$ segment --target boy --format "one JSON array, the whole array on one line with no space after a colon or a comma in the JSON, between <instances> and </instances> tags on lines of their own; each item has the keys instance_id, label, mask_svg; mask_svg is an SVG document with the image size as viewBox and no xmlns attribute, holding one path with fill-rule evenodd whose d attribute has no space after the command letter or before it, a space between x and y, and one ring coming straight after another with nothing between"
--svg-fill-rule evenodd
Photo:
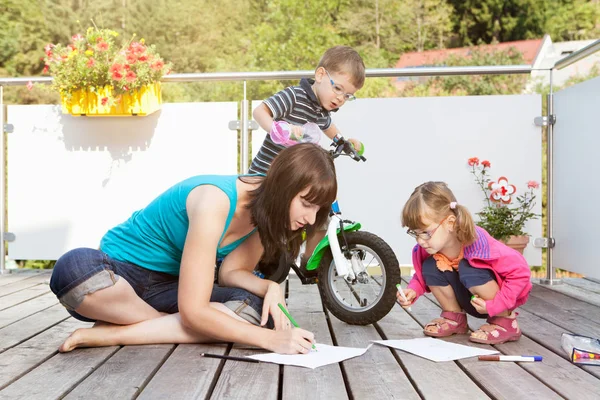
<instances>
[{"instance_id":1,"label":"boy","mask_svg":"<svg viewBox=\"0 0 600 400\"><path fill-rule=\"evenodd\" d=\"M336 46L329 49L323 54L315 71L315 79L302 79L299 86L289 87L268 98L253 111L253 117L265 131L270 132L274 121L285 121L291 124L296 136L301 136L301 126L308 122L316 123L323 132L332 140L341 132L332 122L330 113L335 112L348 101L355 100L355 93L363 87L365 79L365 65L359 54L349 46ZM266 174L273 159L285 147L277 144L267 135L259 151L253 160L249 170L252 174L259 173ZM314 249L325 234L326 226L316 233L307 244L305 255L302 260L303 264L310 258ZM357 149L362 149L362 142L351 138L347 140Z\"/></svg>"},{"instance_id":2,"label":"boy","mask_svg":"<svg viewBox=\"0 0 600 400\"><path fill-rule=\"evenodd\" d=\"M299 86L289 87L268 98L253 111L253 117L265 131L270 132L274 121L285 121L295 126L294 130L300 130L302 125L308 122L316 123L327 136L333 140L341 131L332 123L330 113L336 111L347 102L355 99L354 93L364 85L365 75L365 68L362 58L355 50L347 46L336 46L327 50L321 58L315 72L315 79L302 79ZM250 167L249 173L266 173L273 159L284 147L273 142L268 134ZM362 145L357 139L348 139L356 149L360 149Z\"/></svg>"}]
</instances>

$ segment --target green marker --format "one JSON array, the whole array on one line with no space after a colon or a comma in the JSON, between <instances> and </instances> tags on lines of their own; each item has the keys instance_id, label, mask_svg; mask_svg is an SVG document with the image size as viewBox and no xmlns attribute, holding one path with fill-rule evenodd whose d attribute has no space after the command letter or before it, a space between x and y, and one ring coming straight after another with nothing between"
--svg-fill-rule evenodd
<instances>
[{"instance_id":1,"label":"green marker","mask_svg":"<svg viewBox=\"0 0 600 400\"><path fill-rule=\"evenodd\" d=\"M471 297L471 301L473 301L476 297L477 296L473 295Z\"/></svg>"},{"instance_id":2,"label":"green marker","mask_svg":"<svg viewBox=\"0 0 600 400\"><path fill-rule=\"evenodd\" d=\"M278 303L278 305L281 310L286 316L290 321L294 327L299 328L299 326L297 323L285 308L281 303ZM312 349L317 350L315 344L312 344Z\"/></svg>"}]
</instances>

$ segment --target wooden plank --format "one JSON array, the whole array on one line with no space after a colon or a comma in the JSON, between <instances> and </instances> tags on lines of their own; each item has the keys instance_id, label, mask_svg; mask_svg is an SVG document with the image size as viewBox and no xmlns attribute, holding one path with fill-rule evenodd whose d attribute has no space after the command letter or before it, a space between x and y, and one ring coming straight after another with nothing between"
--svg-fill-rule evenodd
<instances>
[{"instance_id":1,"label":"wooden plank","mask_svg":"<svg viewBox=\"0 0 600 400\"><path fill-rule=\"evenodd\" d=\"M562 293L566 295L585 302L598 306L600 306L600 294L590 291L584 288L573 286L569 284L560 284L551 286L547 285L540 285L540 286L556 292ZM533 280L534 284L539 284L539 279Z\"/></svg>"},{"instance_id":2,"label":"wooden plank","mask_svg":"<svg viewBox=\"0 0 600 400\"><path fill-rule=\"evenodd\" d=\"M519 363L521 367L540 380L544 382L552 389L561 395L566 398L576 397L579 400L587 399L591 400L600 398L600 380L551 351L543 347L525 336L518 341L494 346L504 354L515 355L539 355L543 356L543 362Z\"/></svg>"},{"instance_id":3,"label":"wooden plank","mask_svg":"<svg viewBox=\"0 0 600 400\"><path fill-rule=\"evenodd\" d=\"M393 349L393 351L400 360L414 385L424 398L447 399L480 399L489 398L468 375L463 372L456 363L452 362L437 363L400 350ZM424 337L421 326L412 318L409 312L396 305L388 315L381 320L377 324L382 331L385 339L408 339ZM418 313L423 306L424 301L418 301L411 310ZM440 390L441 386L445 390Z\"/></svg>"},{"instance_id":4,"label":"wooden plank","mask_svg":"<svg viewBox=\"0 0 600 400\"><path fill-rule=\"evenodd\" d=\"M528 298L528 302L519 308L521 308L571 332L593 337L597 338L600 337L600 323L596 322L593 317L589 316L585 317L566 310L562 307L558 305L552 304L533 295ZM557 295L564 296L557 292ZM599 315L597 313L592 315Z\"/></svg>"},{"instance_id":5,"label":"wooden plank","mask_svg":"<svg viewBox=\"0 0 600 400\"><path fill-rule=\"evenodd\" d=\"M6 386L57 353L58 348L64 341L76 328L89 327L93 324L79 321L73 318L70 318L65 321L39 334L19 345L8 350L0 355L0 389Z\"/></svg>"},{"instance_id":6,"label":"wooden plank","mask_svg":"<svg viewBox=\"0 0 600 400\"><path fill-rule=\"evenodd\" d=\"M291 366L283 366L283 398L291 400L318 399L348 399L343 377L340 367L337 363L314 369ZM325 315L322 311L315 311L307 312L304 305L311 303L311 309L315 309L316 304L321 302L317 285L302 285L297 277L291 276L289 280L289 296L288 305L290 313L301 327L314 333L318 343L333 345L333 343Z\"/></svg>"},{"instance_id":7,"label":"wooden plank","mask_svg":"<svg viewBox=\"0 0 600 400\"><path fill-rule=\"evenodd\" d=\"M226 361L211 396L212 399L255 399L266 400L278 398L279 376L279 365L267 363L250 363L239 361ZM230 355L239 357L256 354L265 352L263 350L235 347L231 350Z\"/></svg>"},{"instance_id":8,"label":"wooden plank","mask_svg":"<svg viewBox=\"0 0 600 400\"><path fill-rule=\"evenodd\" d=\"M205 399L210 393L212 384L216 379L222 360L200 357L199 353L225 354L227 346L223 344L182 344L177 347L160 368L143 390L138 398L140 400L185 399Z\"/></svg>"},{"instance_id":9,"label":"wooden plank","mask_svg":"<svg viewBox=\"0 0 600 400\"><path fill-rule=\"evenodd\" d=\"M577 314L587 319L593 315L600 315L600 307L594 305L574 298L570 296L536 285L535 284L529 297L535 297L543 300L559 308L564 311ZM600 325L600 324L596 318L596 322Z\"/></svg>"},{"instance_id":10,"label":"wooden plank","mask_svg":"<svg viewBox=\"0 0 600 400\"><path fill-rule=\"evenodd\" d=\"M64 307L60 304L51 307L39 313L34 314L15 323L0 329L0 353L7 349L24 341L32 337L54 325L64 320L70 316Z\"/></svg>"},{"instance_id":11,"label":"wooden plank","mask_svg":"<svg viewBox=\"0 0 600 400\"><path fill-rule=\"evenodd\" d=\"M50 275L52 271L48 270L18 270L18 272L12 272L4 274L0 274L0 287L6 285L16 282L32 278L39 275Z\"/></svg>"},{"instance_id":12,"label":"wooden plank","mask_svg":"<svg viewBox=\"0 0 600 400\"><path fill-rule=\"evenodd\" d=\"M5 399L25 399L32 400L61 398L77 385L80 381L90 374L120 348L116 346L99 348L77 349L68 353L59 353L20 379L11 384L0 392L0 398Z\"/></svg>"},{"instance_id":13,"label":"wooden plank","mask_svg":"<svg viewBox=\"0 0 600 400\"><path fill-rule=\"evenodd\" d=\"M562 398L557 393L548 388L544 382L527 373L516 363L504 362L480 362L474 357L456 361L480 386L490 396L495 398L528 399L532 397L548 399L558 399ZM422 297L413 306L413 310L419 303L423 303L423 308L413 314L418 323L423 326L435 318L439 317L441 310L434 302L428 299L433 295L429 294ZM451 337L443 339L452 342L469 346L493 350L492 346L473 343L468 340L468 335L456 335ZM471 329L475 329L486 321L482 319L474 326L470 325Z\"/></svg>"},{"instance_id":14,"label":"wooden plank","mask_svg":"<svg viewBox=\"0 0 600 400\"><path fill-rule=\"evenodd\" d=\"M400 394L402 399L420 399L419 395L391 352L387 347L373 345L364 355L342 362L352 397L358 399L387 399L396 397ZM370 325L366 326L349 325L330 315L330 319L334 336L338 346L357 347L367 347L374 340L381 340L381 336L377 332L374 326Z\"/></svg>"},{"instance_id":15,"label":"wooden plank","mask_svg":"<svg viewBox=\"0 0 600 400\"><path fill-rule=\"evenodd\" d=\"M37 274L39 275L34 275L27 279L22 280L12 283L6 285L0 286L0 297L25 289L29 288L38 284L44 284L48 286L51 275L49 274Z\"/></svg>"},{"instance_id":16,"label":"wooden plank","mask_svg":"<svg viewBox=\"0 0 600 400\"><path fill-rule=\"evenodd\" d=\"M583 278L561 278L564 284L585 290L593 293L600 294L600 283L595 281ZM555 286L561 286L560 284Z\"/></svg>"},{"instance_id":17,"label":"wooden plank","mask_svg":"<svg viewBox=\"0 0 600 400\"><path fill-rule=\"evenodd\" d=\"M568 356L563 350L561 346L561 337L562 333L572 333L556 325L525 310L520 309L519 324L524 334L549 349L560 357L568 360ZM600 371L597 367L589 366L582 366L579 367L600 379Z\"/></svg>"},{"instance_id":18,"label":"wooden plank","mask_svg":"<svg viewBox=\"0 0 600 400\"><path fill-rule=\"evenodd\" d=\"M64 399L117 399L134 398L154 373L158 369L175 345L166 344L126 346L119 350L68 394Z\"/></svg>"},{"instance_id":19,"label":"wooden plank","mask_svg":"<svg viewBox=\"0 0 600 400\"><path fill-rule=\"evenodd\" d=\"M51 292L48 285L43 284L39 284L30 288L19 291L3 297L1 298L0 307L0 311L16 305L27 301L37 297Z\"/></svg>"},{"instance_id":20,"label":"wooden plank","mask_svg":"<svg viewBox=\"0 0 600 400\"><path fill-rule=\"evenodd\" d=\"M2 328L13 323L59 303L56 297L53 293L48 293L23 303L14 306L4 310L0 311L0 328Z\"/></svg>"}]
</instances>

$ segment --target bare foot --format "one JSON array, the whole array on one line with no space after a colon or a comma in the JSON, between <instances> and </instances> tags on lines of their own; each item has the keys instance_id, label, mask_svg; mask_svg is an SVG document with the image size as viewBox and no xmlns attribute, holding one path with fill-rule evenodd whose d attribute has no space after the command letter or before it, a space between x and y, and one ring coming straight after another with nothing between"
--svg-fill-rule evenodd
<instances>
[{"instance_id":1,"label":"bare foot","mask_svg":"<svg viewBox=\"0 0 600 400\"><path fill-rule=\"evenodd\" d=\"M74 331L65 341L59 348L59 352L64 353L69 352L80 346L82 340L82 336L83 336L81 331L88 328L81 328Z\"/></svg>"}]
</instances>

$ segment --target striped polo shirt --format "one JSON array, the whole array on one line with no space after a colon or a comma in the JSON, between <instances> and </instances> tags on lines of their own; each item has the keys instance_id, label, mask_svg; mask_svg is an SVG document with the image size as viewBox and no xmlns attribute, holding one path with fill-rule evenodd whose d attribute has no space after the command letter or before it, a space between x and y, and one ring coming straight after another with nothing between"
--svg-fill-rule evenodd
<instances>
[{"instance_id":1,"label":"striped polo shirt","mask_svg":"<svg viewBox=\"0 0 600 400\"><path fill-rule=\"evenodd\" d=\"M330 127L331 123L330 112L321 106L311 86L315 81L312 79L302 79L299 86L293 86L285 89L268 98L264 102L270 110L273 116L273 121L284 121L296 125L303 125L308 122L312 122L317 124L321 130L325 130ZM286 147L277 144L273 142L268 133L259 151L253 160L248 173L257 173L266 174L267 171L276 155Z\"/></svg>"}]
</instances>

